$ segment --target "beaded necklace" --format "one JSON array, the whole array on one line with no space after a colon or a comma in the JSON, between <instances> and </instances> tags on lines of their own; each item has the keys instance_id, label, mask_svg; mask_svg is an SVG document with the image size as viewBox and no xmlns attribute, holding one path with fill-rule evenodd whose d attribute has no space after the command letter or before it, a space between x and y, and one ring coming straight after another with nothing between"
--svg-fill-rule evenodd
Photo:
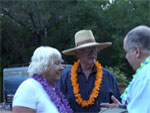
<instances>
[{"instance_id":1,"label":"beaded necklace","mask_svg":"<svg viewBox=\"0 0 150 113\"><path fill-rule=\"evenodd\" d=\"M56 83L53 84L51 89L50 85L46 82L48 81L41 76L36 74L35 74L31 77L33 78L41 84L51 100L53 101L51 102L55 102L54 103L58 109L59 112L62 113L73 113L72 109L70 107L68 104L68 102L65 98L65 97L57 86Z\"/></svg>"},{"instance_id":2,"label":"beaded necklace","mask_svg":"<svg viewBox=\"0 0 150 113\"><path fill-rule=\"evenodd\" d=\"M146 65L150 63L150 56L148 57L147 57L145 61L143 63L142 62L140 66L136 71L136 73L132 75L132 79L129 83L129 84L125 89L124 93L121 95L122 103L123 104L125 104L127 97L127 93L131 84L139 71Z\"/></svg>"}]
</instances>

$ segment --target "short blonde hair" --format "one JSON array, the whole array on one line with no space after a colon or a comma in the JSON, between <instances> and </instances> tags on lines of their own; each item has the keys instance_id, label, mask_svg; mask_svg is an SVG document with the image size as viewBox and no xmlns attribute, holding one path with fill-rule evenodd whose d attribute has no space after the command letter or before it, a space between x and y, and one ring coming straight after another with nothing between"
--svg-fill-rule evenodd
<instances>
[{"instance_id":1,"label":"short blonde hair","mask_svg":"<svg viewBox=\"0 0 150 113\"><path fill-rule=\"evenodd\" d=\"M58 57L59 60L62 60L61 54L57 49L47 46L41 46L39 47L35 50L31 59L31 60L28 70L30 78L31 77L33 76L31 75L38 74L39 74L39 75L48 69L48 65L49 66L54 63L54 56Z\"/></svg>"}]
</instances>

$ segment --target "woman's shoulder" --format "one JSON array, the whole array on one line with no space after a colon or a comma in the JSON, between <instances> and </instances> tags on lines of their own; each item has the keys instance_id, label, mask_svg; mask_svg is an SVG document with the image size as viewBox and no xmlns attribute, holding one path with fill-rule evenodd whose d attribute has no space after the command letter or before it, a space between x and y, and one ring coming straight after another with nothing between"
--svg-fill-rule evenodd
<instances>
[{"instance_id":1,"label":"woman's shoulder","mask_svg":"<svg viewBox=\"0 0 150 113\"><path fill-rule=\"evenodd\" d=\"M33 89L37 87L40 87L40 85L37 81L32 78L29 78L27 79L21 83L21 86L20 84L19 89L28 89L26 88L30 89Z\"/></svg>"}]
</instances>

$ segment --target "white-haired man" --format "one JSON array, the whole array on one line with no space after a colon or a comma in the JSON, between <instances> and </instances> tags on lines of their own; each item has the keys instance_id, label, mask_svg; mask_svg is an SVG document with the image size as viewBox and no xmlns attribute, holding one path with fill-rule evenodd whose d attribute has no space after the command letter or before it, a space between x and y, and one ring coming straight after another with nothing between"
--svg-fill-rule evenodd
<instances>
[{"instance_id":1,"label":"white-haired man","mask_svg":"<svg viewBox=\"0 0 150 113\"><path fill-rule=\"evenodd\" d=\"M59 86L61 90L64 94L68 100L70 105L74 112L99 112L100 110L100 103L105 102L111 102L111 95L115 95L116 99L120 99L120 92L118 88L116 80L112 72L111 72L104 68L103 69L101 65L97 60L97 54L98 50L100 50L109 46L112 44L111 42L99 43L96 42L94 38L93 34L91 30L79 30L75 35L75 48L70 49L63 51L63 54L68 55L76 55L79 60L69 69L65 69L59 82Z\"/></svg>"}]
</instances>

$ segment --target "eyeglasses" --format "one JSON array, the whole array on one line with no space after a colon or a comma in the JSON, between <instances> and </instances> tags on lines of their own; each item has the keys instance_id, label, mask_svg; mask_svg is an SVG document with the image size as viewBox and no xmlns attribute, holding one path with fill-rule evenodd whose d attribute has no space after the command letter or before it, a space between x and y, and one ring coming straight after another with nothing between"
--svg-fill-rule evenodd
<instances>
[{"instance_id":1,"label":"eyeglasses","mask_svg":"<svg viewBox=\"0 0 150 113\"><path fill-rule=\"evenodd\" d=\"M88 47L90 48L86 48L83 50L87 53L91 53L92 52L97 53L97 48L95 47Z\"/></svg>"}]
</instances>

